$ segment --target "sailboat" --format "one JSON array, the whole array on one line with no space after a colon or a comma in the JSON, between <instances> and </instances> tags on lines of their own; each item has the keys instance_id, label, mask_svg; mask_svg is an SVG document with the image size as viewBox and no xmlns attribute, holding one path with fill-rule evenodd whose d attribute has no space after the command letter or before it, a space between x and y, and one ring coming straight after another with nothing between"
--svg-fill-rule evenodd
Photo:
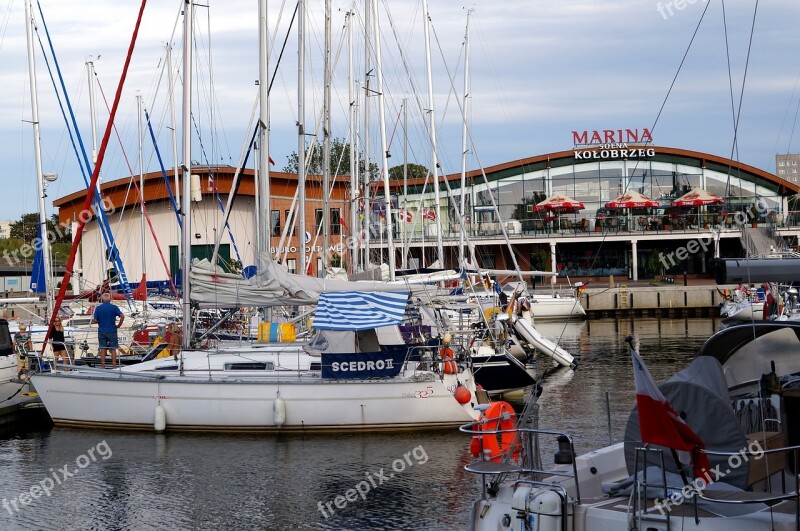
<instances>
[{"instance_id":1,"label":"sailboat","mask_svg":"<svg viewBox=\"0 0 800 531\"><path fill-rule=\"evenodd\" d=\"M184 279L182 348L170 358L149 360L115 370L80 368L66 372L36 375L34 384L55 425L155 430L256 431L371 430L428 429L456 425L476 418L476 387L468 359L443 356L450 351L427 345L408 345L399 330L409 303L409 292L390 285L384 293L369 291L342 291L320 294L313 326L317 332L308 342L256 345L247 348L196 350L190 348L191 318L190 303L202 301L204 294L219 302L221 296L256 298L259 294L272 298L274 304L307 304L308 290L284 283L276 276L268 277L268 263L262 263L257 280L265 280L263 287L243 286L244 278L230 278L229 290L222 289L224 273L211 264L191 263L188 251L184 253ZM184 109L191 108L191 46L192 4L186 4L184 16ZM183 213L190 212L189 119L184 111ZM190 215L186 215L182 226L184 251L190 240ZM192 290L198 274L211 283L210 291ZM106 129L106 142L113 114Z\"/></svg>"}]
</instances>

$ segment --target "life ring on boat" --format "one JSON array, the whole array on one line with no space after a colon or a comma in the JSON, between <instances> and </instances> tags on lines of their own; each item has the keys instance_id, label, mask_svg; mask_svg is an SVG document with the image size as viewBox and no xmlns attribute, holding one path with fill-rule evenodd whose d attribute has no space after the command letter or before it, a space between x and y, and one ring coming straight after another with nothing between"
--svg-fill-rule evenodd
<instances>
[{"instance_id":1,"label":"life ring on boat","mask_svg":"<svg viewBox=\"0 0 800 531\"><path fill-rule=\"evenodd\" d=\"M510 453L514 460L518 459L521 446L521 442L515 429L514 419L516 415L511 405L504 401L492 402L480 419L473 425L476 432L488 432L481 435L474 435L471 444L472 456L479 457L488 451L487 458L495 462L499 462L503 456ZM494 433L498 431L502 433Z\"/></svg>"},{"instance_id":2,"label":"life ring on boat","mask_svg":"<svg viewBox=\"0 0 800 531\"><path fill-rule=\"evenodd\" d=\"M448 346L444 346L440 348L439 354L443 361L443 370L445 374L455 374L459 371L455 360L455 355L454 350Z\"/></svg>"}]
</instances>

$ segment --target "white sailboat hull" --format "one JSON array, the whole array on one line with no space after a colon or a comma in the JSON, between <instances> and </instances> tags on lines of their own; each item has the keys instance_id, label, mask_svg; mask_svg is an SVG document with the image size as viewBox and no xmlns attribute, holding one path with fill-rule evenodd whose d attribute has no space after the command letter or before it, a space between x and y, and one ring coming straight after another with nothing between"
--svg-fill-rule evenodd
<instances>
[{"instance_id":1,"label":"white sailboat hull","mask_svg":"<svg viewBox=\"0 0 800 531\"><path fill-rule=\"evenodd\" d=\"M210 379L206 376L169 376L161 380L148 375L123 375L118 372L96 373L74 371L34 375L34 384L55 425L155 430L156 407L160 405L166 415L166 429L180 431L278 431L427 429L456 425L473 420L472 404L460 405L453 396L457 383L455 375L424 379L433 373L411 375L390 380L370 380L326 381L314 376L280 377L268 382L262 377L230 377ZM275 403L277 397L281 398L285 407L285 422L276 424ZM471 374L461 373L459 380L471 382Z\"/></svg>"},{"instance_id":2,"label":"white sailboat hull","mask_svg":"<svg viewBox=\"0 0 800 531\"><path fill-rule=\"evenodd\" d=\"M544 337L536 328L525 319L519 318L514 323L515 329L523 339L562 366L571 367L575 367L576 364L573 356L553 342Z\"/></svg>"},{"instance_id":3,"label":"white sailboat hull","mask_svg":"<svg viewBox=\"0 0 800 531\"><path fill-rule=\"evenodd\" d=\"M541 295L535 295L528 300L531 304L531 312L535 319L541 319L573 317L585 317L586 313L579 300L573 297L560 297Z\"/></svg>"}]
</instances>

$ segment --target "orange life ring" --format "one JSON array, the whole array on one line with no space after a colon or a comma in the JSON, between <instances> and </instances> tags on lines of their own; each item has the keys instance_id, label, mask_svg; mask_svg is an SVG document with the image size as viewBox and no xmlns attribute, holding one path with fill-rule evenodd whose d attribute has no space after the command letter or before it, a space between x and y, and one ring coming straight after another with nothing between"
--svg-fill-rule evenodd
<instances>
[{"instance_id":1,"label":"orange life ring","mask_svg":"<svg viewBox=\"0 0 800 531\"><path fill-rule=\"evenodd\" d=\"M452 348L448 346L444 346L440 348L439 353L443 361L443 369L445 374L457 374L457 365L455 361L455 354Z\"/></svg>"},{"instance_id":2,"label":"orange life ring","mask_svg":"<svg viewBox=\"0 0 800 531\"><path fill-rule=\"evenodd\" d=\"M475 457L479 457L488 450L487 458L498 463L504 455L510 453L514 461L518 459L521 446L518 434L515 430L514 419L516 415L511 405L504 401L492 402L478 422L474 424L476 431L490 432L474 436L471 445L471 451ZM502 433L492 433L500 430Z\"/></svg>"}]
</instances>

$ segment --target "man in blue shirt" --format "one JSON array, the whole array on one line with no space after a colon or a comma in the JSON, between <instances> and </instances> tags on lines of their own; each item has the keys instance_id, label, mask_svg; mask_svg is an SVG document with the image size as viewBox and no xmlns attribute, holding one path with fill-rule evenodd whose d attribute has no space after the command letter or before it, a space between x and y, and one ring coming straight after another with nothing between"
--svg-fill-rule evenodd
<instances>
[{"instance_id":1,"label":"man in blue shirt","mask_svg":"<svg viewBox=\"0 0 800 531\"><path fill-rule=\"evenodd\" d=\"M101 304L94 309L92 322L98 324L98 340L99 348L98 350L101 364L101 368L105 368L105 356L107 351L111 352L112 368L115 368L117 364L117 355L118 341L117 330L122 324L124 320L124 315L121 310L110 302L111 298L109 293L103 293L101 297ZM116 321L119 316L119 322Z\"/></svg>"}]
</instances>

